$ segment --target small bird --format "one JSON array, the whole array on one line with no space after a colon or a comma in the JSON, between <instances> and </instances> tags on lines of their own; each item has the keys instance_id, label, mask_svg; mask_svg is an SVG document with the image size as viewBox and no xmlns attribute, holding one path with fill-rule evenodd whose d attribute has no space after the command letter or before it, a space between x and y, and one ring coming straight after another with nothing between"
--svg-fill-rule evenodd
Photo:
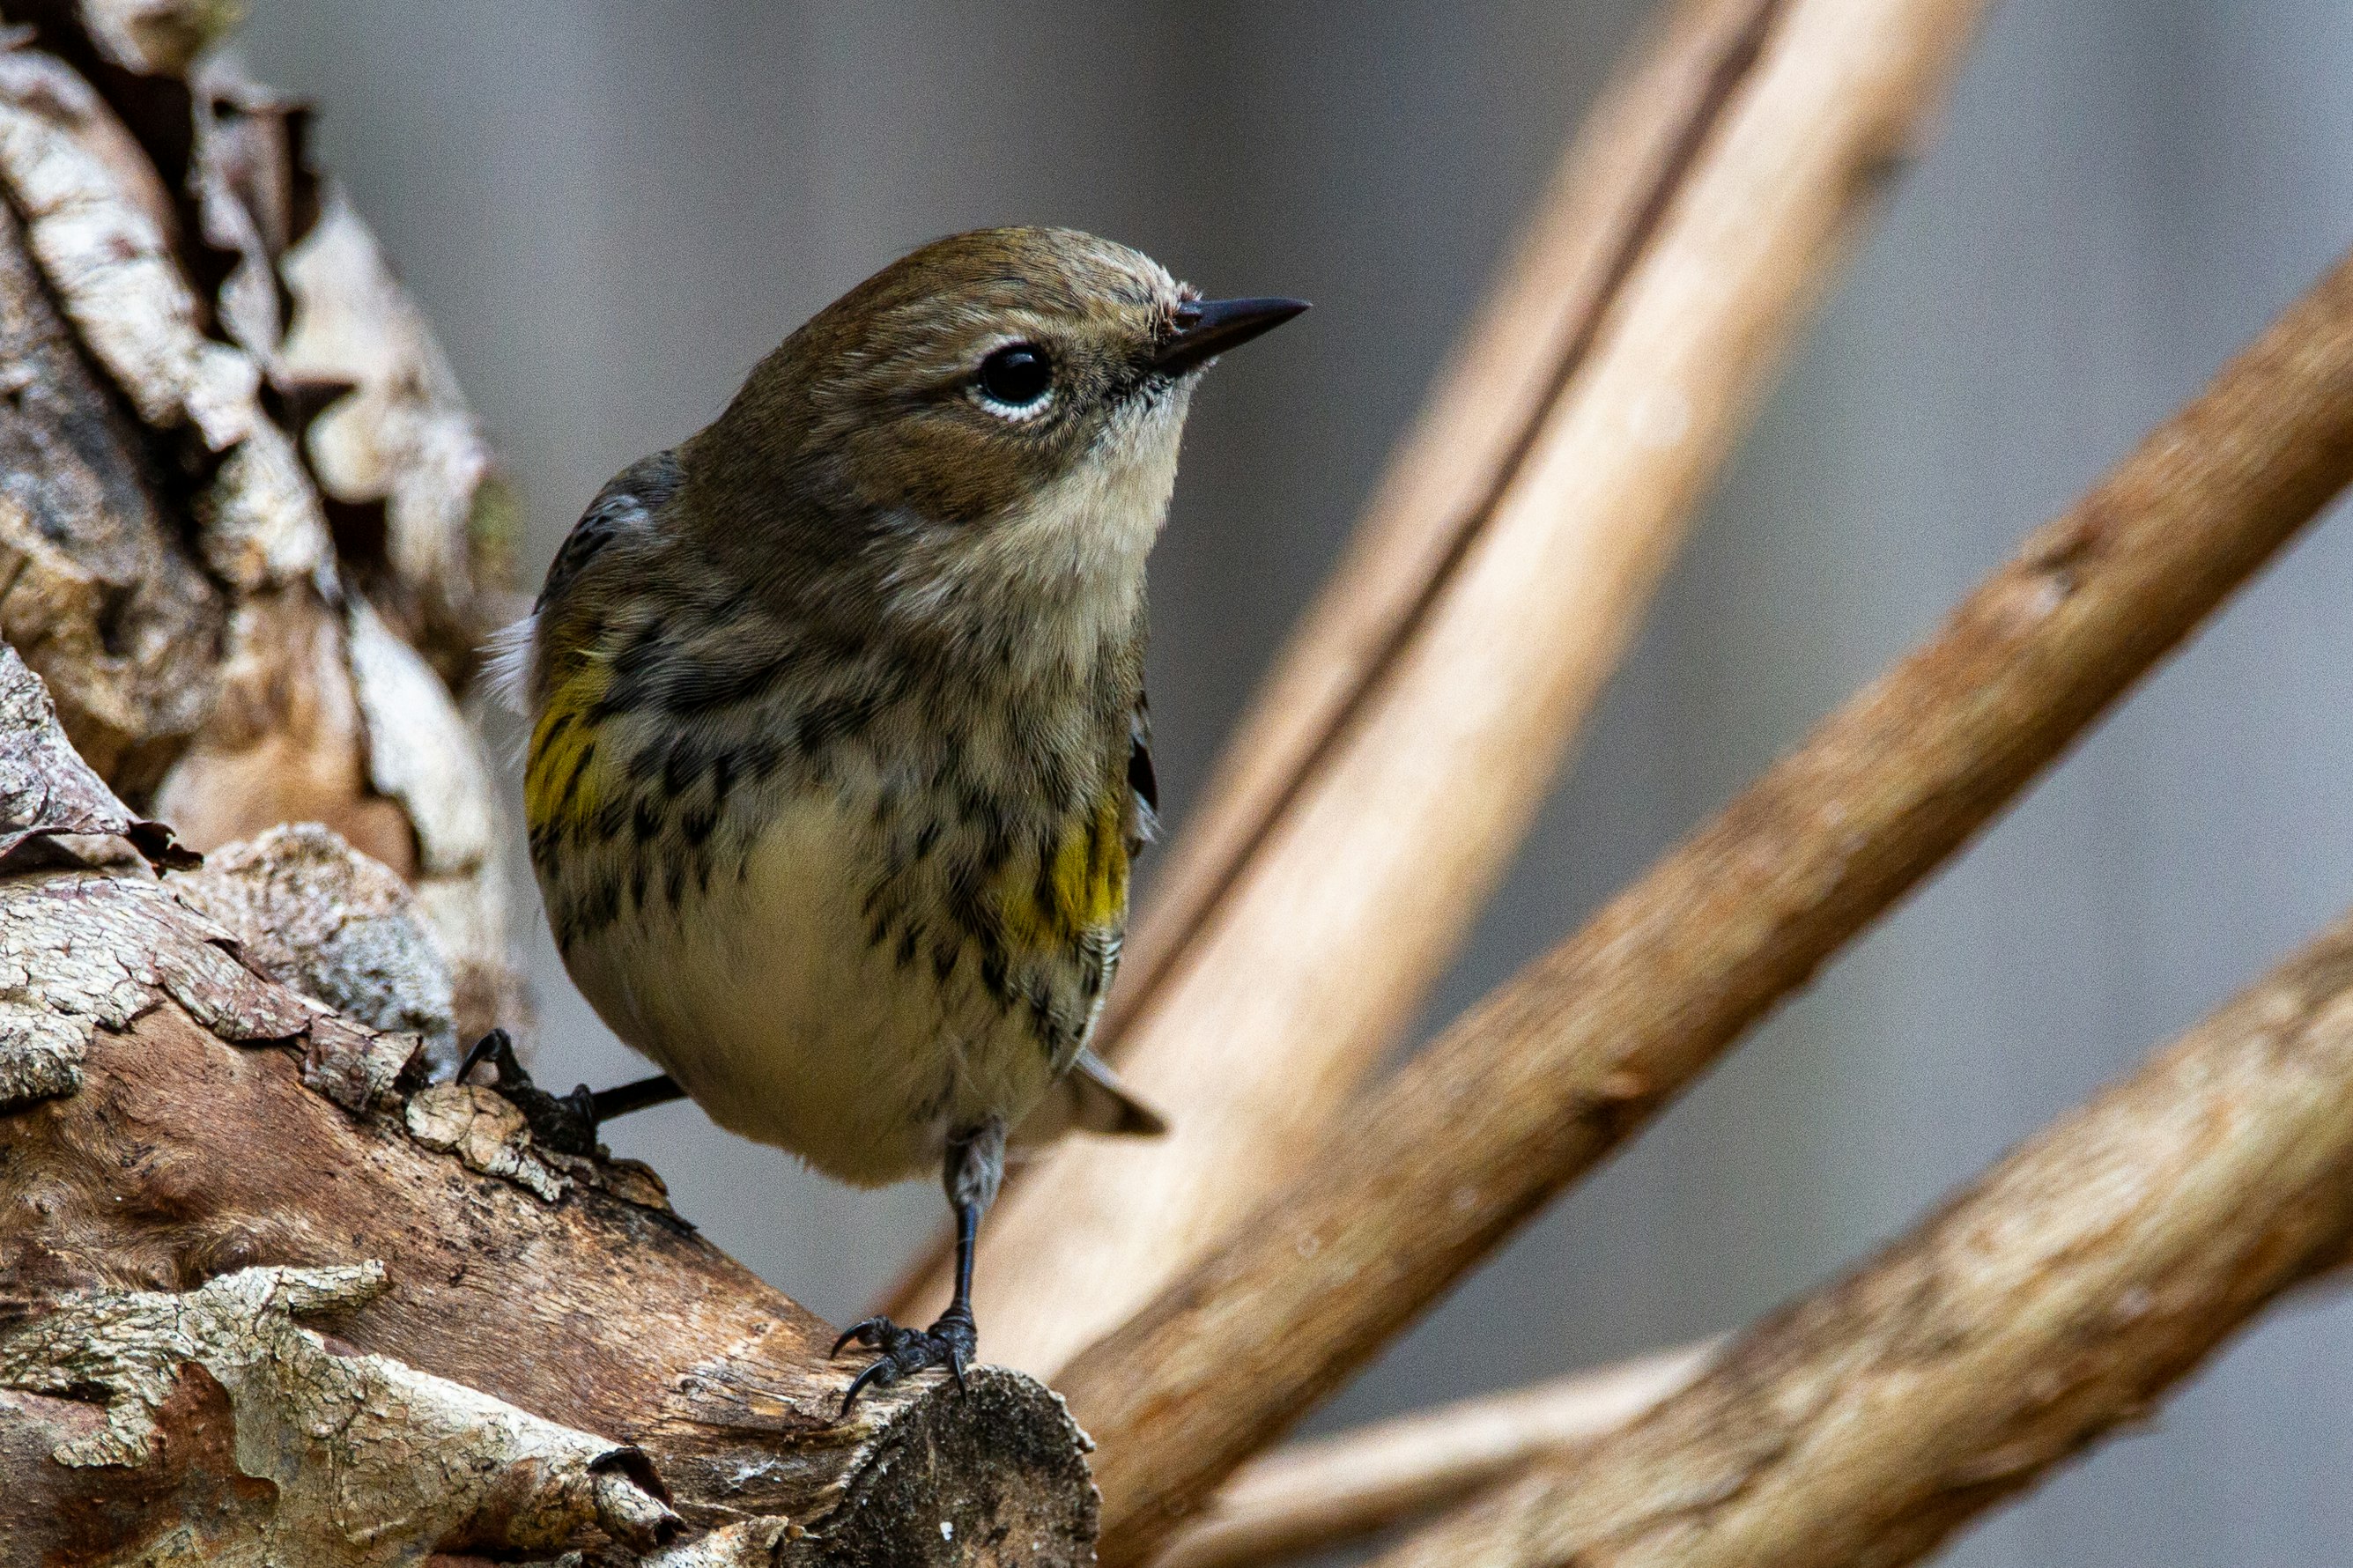
<instances>
[{"instance_id":1,"label":"small bird","mask_svg":"<svg viewBox=\"0 0 2353 1568\"><path fill-rule=\"evenodd\" d=\"M553 1103L593 1148L596 1120L684 1092L722 1125L860 1185L888 1183L937 1163L957 1223L955 1299L926 1331L870 1318L841 1336L879 1352L844 1395L944 1366L961 1382L978 1343L969 1291L977 1227L999 1184L1008 1135L1044 1136L1075 1122L1113 1131L1157 1130L1085 1048L1120 960L1132 857L1152 835L1156 804L1144 683L1146 556L1165 520L1191 393L1214 357L1306 309L1286 299L1206 300L1137 251L1066 228L1005 227L955 235L910 253L816 315L760 363L720 418L677 447L634 462L606 486L554 556L533 615L507 634L501 658L531 723L525 773L530 855L566 969L605 1021L664 1076ZM477 1049L521 1081L501 1036Z\"/></svg>"}]
</instances>

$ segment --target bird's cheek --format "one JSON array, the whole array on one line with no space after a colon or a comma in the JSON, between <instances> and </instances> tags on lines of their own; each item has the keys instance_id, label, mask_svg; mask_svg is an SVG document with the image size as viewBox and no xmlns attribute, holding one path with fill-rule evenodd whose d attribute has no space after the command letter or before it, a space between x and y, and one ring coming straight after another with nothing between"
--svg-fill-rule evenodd
<instances>
[{"instance_id":1,"label":"bird's cheek","mask_svg":"<svg viewBox=\"0 0 2353 1568\"><path fill-rule=\"evenodd\" d=\"M934 415L923 418L896 421L860 432L851 439L848 471L858 490L874 507L945 524L969 526L999 513L1018 501L1021 479L1018 466L981 432L964 427L965 420L947 415Z\"/></svg>"}]
</instances>

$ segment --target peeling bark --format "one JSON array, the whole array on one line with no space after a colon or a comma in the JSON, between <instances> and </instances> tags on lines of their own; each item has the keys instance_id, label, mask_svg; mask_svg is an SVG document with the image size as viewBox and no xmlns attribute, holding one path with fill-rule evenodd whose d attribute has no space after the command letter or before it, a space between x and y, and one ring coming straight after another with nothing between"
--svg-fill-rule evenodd
<instances>
[{"instance_id":1,"label":"peeling bark","mask_svg":"<svg viewBox=\"0 0 2353 1568\"><path fill-rule=\"evenodd\" d=\"M419 860L417 836L404 811L368 786L366 726L350 675L341 618L305 585L248 597L231 613L226 658L218 668L220 689L212 716L154 794L152 808L201 851L252 836L284 822L317 821L326 824L364 852L406 877L415 877Z\"/></svg>"},{"instance_id":2,"label":"peeling bark","mask_svg":"<svg viewBox=\"0 0 2353 1568\"><path fill-rule=\"evenodd\" d=\"M76 341L26 251L18 220L0 205L0 635L45 677L57 699L67 732L88 761L135 798L149 791L210 713L218 684L216 667L227 614L224 595L188 550L164 501L164 472L135 418Z\"/></svg>"},{"instance_id":3,"label":"peeling bark","mask_svg":"<svg viewBox=\"0 0 2353 1568\"><path fill-rule=\"evenodd\" d=\"M831 1332L666 1215L575 1182L549 1198L429 1149L388 1117L356 1119L306 1087L294 1052L232 1045L171 1003L139 1016L124 1032L93 1026L78 1065L80 1089L0 1120L0 1313L17 1318L125 1292L177 1298L255 1268L382 1268L385 1289L336 1322L336 1343L466 1387L575 1431L640 1447L689 1527L798 1530L784 1560L817 1563L1080 1563L1091 1560L1095 1503L1079 1435L1056 1398L1016 1373L976 1371L968 1397L935 1379L862 1403L846 1424L833 1418L853 1363L828 1361ZM524 1550L534 1543L447 1532L418 1543L423 1551ZM15 1376L16 1339L0 1339L0 1383L54 1393L56 1381ZM185 1489L173 1490L165 1512L193 1506ZM150 1478L127 1471L119 1485L134 1491ZM369 1561L329 1552L311 1562ZM511 1126L516 1153L534 1153Z\"/></svg>"},{"instance_id":4,"label":"peeling bark","mask_svg":"<svg viewBox=\"0 0 2353 1568\"><path fill-rule=\"evenodd\" d=\"M396 805L414 842L413 880L421 911L452 969L456 1027L469 1040L503 1024L515 1030L523 1025L526 998L509 960L510 936L506 885L497 854L503 821L483 747L426 658L393 633L364 599L350 604L343 638L349 682L364 735L367 799Z\"/></svg>"},{"instance_id":5,"label":"peeling bark","mask_svg":"<svg viewBox=\"0 0 2353 1568\"><path fill-rule=\"evenodd\" d=\"M322 511L286 435L260 409L259 368L247 354L204 333L205 312L183 274L151 171L124 154L128 135L93 89L58 59L21 47L0 56L0 173L25 223L27 245L83 342L150 426L188 432L218 466L195 494L200 552L214 576L247 592L311 577L323 587L332 581L332 547Z\"/></svg>"},{"instance_id":6,"label":"peeling bark","mask_svg":"<svg viewBox=\"0 0 2353 1568\"><path fill-rule=\"evenodd\" d=\"M244 961L261 973L375 1029L418 1035L434 1061L455 1060L456 1035L452 979L413 891L398 877L315 823L277 828L214 853L200 872L173 879L171 888L179 900L213 920L237 937Z\"/></svg>"},{"instance_id":7,"label":"peeling bark","mask_svg":"<svg viewBox=\"0 0 2353 1568\"><path fill-rule=\"evenodd\" d=\"M311 425L305 446L324 493L349 512L366 552L359 569L378 603L453 682L472 670L486 634L522 608L499 603L492 587L510 579L519 521L479 426L421 312L392 276L375 238L341 191L330 189L317 224L282 264L294 310L278 373L288 384L351 387Z\"/></svg>"},{"instance_id":8,"label":"peeling bark","mask_svg":"<svg viewBox=\"0 0 2353 1568\"><path fill-rule=\"evenodd\" d=\"M246 9L241 0L82 0L75 8L100 53L116 67L146 75L178 75L187 70L202 53L231 29Z\"/></svg>"},{"instance_id":9,"label":"peeling bark","mask_svg":"<svg viewBox=\"0 0 2353 1568\"><path fill-rule=\"evenodd\" d=\"M168 826L132 815L70 746L47 688L10 647L0 643L0 865L30 844L69 837L116 837L123 838L157 868L193 866L198 858L180 847Z\"/></svg>"},{"instance_id":10,"label":"peeling bark","mask_svg":"<svg viewBox=\"0 0 2353 1568\"><path fill-rule=\"evenodd\" d=\"M141 1016L168 1000L226 1040L300 1042L304 1049L300 1078L318 1092L354 1111L383 1105L420 1045L413 1037L383 1034L352 1024L247 969L234 955L235 939L179 903L161 886L83 871L0 880L0 1082L38 1084L40 1091L0 1095L0 1112L80 1088L80 1065L98 1030L124 1031Z\"/></svg>"},{"instance_id":11,"label":"peeling bark","mask_svg":"<svg viewBox=\"0 0 2353 1568\"><path fill-rule=\"evenodd\" d=\"M630 1548L651 1549L683 1531L641 1452L570 1430L385 1356L342 1353L295 1320L358 1310L386 1289L381 1265L315 1269L246 1268L186 1292L102 1291L59 1308L0 1342L0 1381L16 1389L106 1403L103 1424L56 1443L47 1458L61 1468L140 1470L156 1461L167 1430L159 1419L185 1380L207 1377L225 1397L236 1474L271 1484L248 1495L245 1508L191 1514L168 1507L140 1547L146 1561L227 1564L316 1561L319 1542L333 1542L345 1563L409 1563L438 1549L557 1550L591 1530Z\"/></svg>"},{"instance_id":12,"label":"peeling bark","mask_svg":"<svg viewBox=\"0 0 2353 1568\"><path fill-rule=\"evenodd\" d=\"M54 685L70 734L108 779L206 849L290 822L318 821L412 881L453 977L455 1033L528 1026L496 853L503 828L489 770L452 695L501 610L510 553L491 458L423 319L390 278L362 222L340 198L322 223L315 181L301 160L302 107L195 55L226 22L221 6L124 3L15 6L55 54L11 41L0 64L0 457L19 471L0 491L0 629ZM323 409L310 443L325 492L305 467L294 434Z\"/></svg>"}]
</instances>

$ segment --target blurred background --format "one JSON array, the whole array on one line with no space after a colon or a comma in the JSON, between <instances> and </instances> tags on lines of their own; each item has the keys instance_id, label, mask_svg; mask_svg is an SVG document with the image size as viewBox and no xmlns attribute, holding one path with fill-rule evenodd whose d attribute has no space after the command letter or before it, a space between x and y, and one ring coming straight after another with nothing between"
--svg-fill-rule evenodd
<instances>
[{"instance_id":1,"label":"blurred background","mask_svg":"<svg viewBox=\"0 0 2353 1568\"><path fill-rule=\"evenodd\" d=\"M779 0L256 0L241 52L263 78L319 100L318 141L434 321L526 499L532 580L608 474L709 421L754 360L815 309L916 242L984 222L1070 223L1140 246L1213 293L1295 293L1318 304L1303 323L1217 372L1196 406L1171 525L1155 562L1152 685L1164 802L1180 831L1223 732L1322 573L1558 148L1649 8L1631 0L1468 5L783 3ZM1908 174L1732 467L1521 861L1430 1012L1433 1027L1558 937L1905 646L2353 241L2353 9L2339 0L2013 0L1996 10L1931 153ZM1622 1158L1536 1225L1312 1423L1322 1429L1729 1329L1839 1268L2253 975L2341 909L2353 885L2353 532L2341 518L2307 538L1976 847L1820 979ZM2142 1432L2105 1447L1947 1550L1949 1564L2305 1564L2353 1559L2353 1300L2293 1301L2239 1341ZM681 1211L766 1277L837 1321L860 1308L939 1217L933 1184L853 1194L672 1106L613 1127L615 1148L659 1164ZM643 1071L575 998L533 921L545 1081L604 1083Z\"/></svg>"}]
</instances>

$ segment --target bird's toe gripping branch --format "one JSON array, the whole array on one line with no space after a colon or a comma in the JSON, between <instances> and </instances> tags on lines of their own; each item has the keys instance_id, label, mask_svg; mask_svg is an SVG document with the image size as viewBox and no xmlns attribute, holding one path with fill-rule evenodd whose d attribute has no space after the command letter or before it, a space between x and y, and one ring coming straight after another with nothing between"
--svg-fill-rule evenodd
<instances>
[{"instance_id":1,"label":"bird's toe gripping branch","mask_svg":"<svg viewBox=\"0 0 2353 1568\"><path fill-rule=\"evenodd\" d=\"M951 1306L927 1331L901 1327L886 1317L871 1317L851 1326L839 1337L830 1353L838 1357L852 1342L881 1353L851 1382L844 1395L840 1414L846 1417L860 1394L870 1387L885 1388L923 1371L945 1367L963 1392L965 1372L976 1355L976 1327L969 1308L960 1303Z\"/></svg>"},{"instance_id":2,"label":"bird's toe gripping branch","mask_svg":"<svg viewBox=\"0 0 2353 1568\"><path fill-rule=\"evenodd\" d=\"M564 1095L553 1094L538 1087L520 1061L507 1030L492 1028L471 1047L459 1065L455 1081L464 1082L476 1067L487 1063L496 1071L498 1091L520 1110L535 1140L543 1146L586 1158L598 1153L598 1129L604 1121L629 1112L684 1097L684 1091L666 1074L594 1092L584 1083Z\"/></svg>"}]
</instances>

